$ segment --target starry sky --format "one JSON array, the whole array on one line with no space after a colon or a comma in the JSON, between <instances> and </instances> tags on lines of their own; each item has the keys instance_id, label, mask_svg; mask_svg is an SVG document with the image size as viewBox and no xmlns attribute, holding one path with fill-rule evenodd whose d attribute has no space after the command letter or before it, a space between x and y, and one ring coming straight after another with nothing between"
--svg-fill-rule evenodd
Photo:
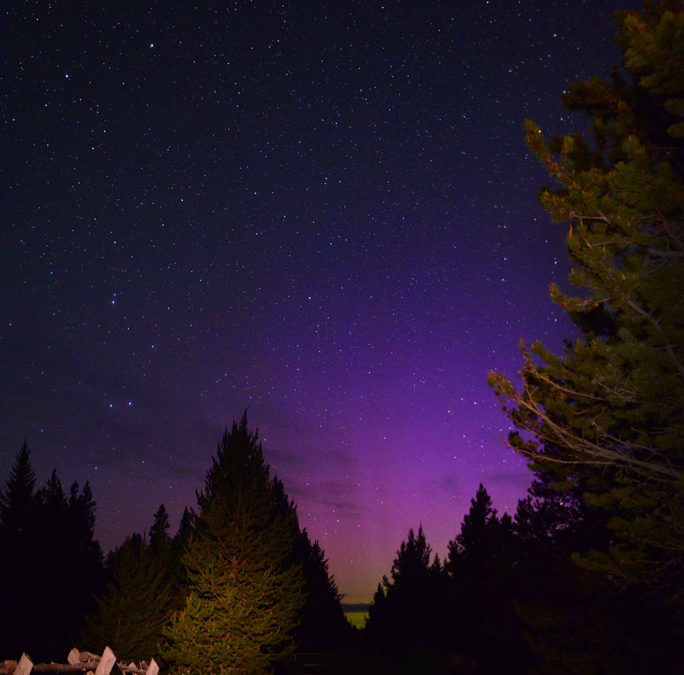
<instances>
[{"instance_id":1,"label":"starry sky","mask_svg":"<svg viewBox=\"0 0 684 675\"><path fill-rule=\"evenodd\" d=\"M557 351L573 332L570 322L547 297L551 280L566 286L565 226L552 223L535 199L546 176L523 144L523 120L532 117L549 136L587 125L566 112L558 95L573 82L596 72L605 76L621 57L614 45L616 0L521 0L249 2L79 2L10 0L2 10L0 300L0 480L3 484L25 438L41 485L55 466L65 485L90 480L97 504L96 536L108 551L130 533L147 529L160 502L168 506L174 532L184 507L193 505L223 429L247 408L251 428L258 427L267 460L297 504L301 523L323 547L340 590L350 602L368 600L410 527L423 526L432 548L443 555L481 481L499 510L512 512L531 481L530 470L504 443L509 425L485 379L491 367L513 375L521 364L518 341L540 338Z\"/></svg>"}]
</instances>

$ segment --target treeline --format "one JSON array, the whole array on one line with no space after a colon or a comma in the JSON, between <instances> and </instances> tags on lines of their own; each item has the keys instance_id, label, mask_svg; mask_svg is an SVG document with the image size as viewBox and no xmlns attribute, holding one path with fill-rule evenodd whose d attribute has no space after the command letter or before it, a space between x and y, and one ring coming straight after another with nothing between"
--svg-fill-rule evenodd
<instances>
[{"instance_id":1,"label":"treeline","mask_svg":"<svg viewBox=\"0 0 684 675\"><path fill-rule=\"evenodd\" d=\"M26 650L34 660L62 660L74 643L96 652L110 645L122 661L154 658L172 672L222 672L228 668L244 668L246 672L267 672L291 663L294 652L335 652L348 648L354 631L344 617L338 591L322 549L299 524L295 504L288 497L281 481L271 474L256 433L249 432L245 415L222 438L197 500L197 511L186 509L176 535L170 537L168 513L162 504L156 512L148 533L131 535L105 559L94 537L95 505L87 483L80 493L75 483L66 498L55 471L45 487L35 492L35 477L26 445L21 449L0 497L1 599L6 628L0 632L0 657L11 658Z\"/></svg>"},{"instance_id":2,"label":"treeline","mask_svg":"<svg viewBox=\"0 0 684 675\"><path fill-rule=\"evenodd\" d=\"M66 656L85 614L95 609L95 594L102 586L104 576L101 548L94 538L95 504L88 482L80 491L77 483L72 483L67 497L55 470L44 487L36 490L36 477L31 465L29 451L25 443L18 454L4 488L0 493L0 611L3 619L0 634L0 658L18 658L23 649L39 660L51 657L62 659Z\"/></svg>"},{"instance_id":3,"label":"treeline","mask_svg":"<svg viewBox=\"0 0 684 675\"><path fill-rule=\"evenodd\" d=\"M377 587L366 626L360 633L348 625L323 551L299 525L295 504L265 461L257 434L249 432L245 415L221 439L197 500L197 510L186 509L176 535L170 536L168 512L161 504L147 533L131 535L104 559L94 536L95 505L89 486L73 485L66 496L56 473L37 491L28 448L22 446L0 497L0 572L4 629L0 634L0 657L15 657L25 650L36 660L61 660L73 644L98 652L109 644L124 662L154 657L168 672L221 672L230 668L245 668L247 672L290 672L295 651L335 653L325 673L620 673L675 672L682 657L677 608L663 593L650 593L647 585L616 586L603 572L576 564L590 552L608 552L613 539L609 513L587 502L581 476L560 483L551 473L539 473L513 516L497 513L485 488L481 484L443 560L433 553L421 525L401 543L390 571Z\"/></svg>"},{"instance_id":4,"label":"treeline","mask_svg":"<svg viewBox=\"0 0 684 675\"><path fill-rule=\"evenodd\" d=\"M417 532L410 530L397 552L389 576L384 577L375 594L364 633L368 661L378 672L407 673L618 673L675 672L683 661L675 608L660 596L646 593L643 586L617 587L599 572L580 567L573 558L592 550L606 551L612 541L605 514L584 502L581 488L560 487L549 474L541 474L533 483L526 498L519 502L515 515L498 515L485 488L481 484L457 534L449 544L445 560L432 553L421 525Z\"/></svg>"}]
</instances>

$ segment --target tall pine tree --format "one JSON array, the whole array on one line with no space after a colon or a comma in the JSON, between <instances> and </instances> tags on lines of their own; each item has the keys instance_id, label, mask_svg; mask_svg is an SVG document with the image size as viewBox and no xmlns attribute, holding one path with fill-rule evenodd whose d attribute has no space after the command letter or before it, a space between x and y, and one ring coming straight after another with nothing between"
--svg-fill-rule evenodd
<instances>
[{"instance_id":1,"label":"tall pine tree","mask_svg":"<svg viewBox=\"0 0 684 675\"><path fill-rule=\"evenodd\" d=\"M389 577L384 576L371 605L365 632L366 639L373 647L383 649L388 660L382 667L387 673L431 672L442 662L445 641L444 636L446 600L445 585L446 577L437 556L433 556L421 525L416 533L410 528L406 541L402 541L393 563Z\"/></svg>"},{"instance_id":2,"label":"tall pine tree","mask_svg":"<svg viewBox=\"0 0 684 675\"><path fill-rule=\"evenodd\" d=\"M532 121L526 125L527 142L558 185L541 189L540 200L555 222L570 221L566 242L573 265L570 282L580 290L574 297L551 285L551 298L568 312L585 334L557 356L537 341L529 350L523 346L522 386L519 390L501 374L490 373L490 382L517 429L510 437L512 448L530 458L535 471L554 474L559 483L580 475L585 502L604 511L612 534L608 548L576 556L582 564L600 571L622 587L638 587L668 602L680 620L684 601L684 292L684 185L684 76L684 11L680 2L648 3L645 13L629 12L620 15L621 36L617 42L624 52L626 72L615 70L607 83L596 76L573 86L563 98L570 109L586 112L594 118L589 141L577 133L548 143Z\"/></svg>"},{"instance_id":3,"label":"tall pine tree","mask_svg":"<svg viewBox=\"0 0 684 675\"><path fill-rule=\"evenodd\" d=\"M526 659L525 650L519 635L518 623L514 609L513 586L516 565L512 521L508 513L499 518L485 487L480 484L468 512L464 517L459 534L448 545L448 554L445 565L450 577L450 600L451 646L454 651L472 658L479 663L483 672L521 672Z\"/></svg>"},{"instance_id":4,"label":"tall pine tree","mask_svg":"<svg viewBox=\"0 0 684 675\"><path fill-rule=\"evenodd\" d=\"M188 579L188 592L184 608L175 613L167 630L166 656L178 672L226 672L230 668L243 668L248 672L265 672L294 653L294 635L298 615L305 601L301 567L290 562L298 531L297 519L281 508L277 483L271 478L257 434L248 432L246 413L220 441L217 454L205 479L204 491L197 495L199 513L183 557Z\"/></svg>"},{"instance_id":5,"label":"tall pine tree","mask_svg":"<svg viewBox=\"0 0 684 675\"><path fill-rule=\"evenodd\" d=\"M36 480L35 472L31 466L29 446L24 442L14 462L4 489L0 493L0 533L3 538L3 544L9 547L11 540L14 544L26 538L26 531L34 524L34 492Z\"/></svg>"}]
</instances>

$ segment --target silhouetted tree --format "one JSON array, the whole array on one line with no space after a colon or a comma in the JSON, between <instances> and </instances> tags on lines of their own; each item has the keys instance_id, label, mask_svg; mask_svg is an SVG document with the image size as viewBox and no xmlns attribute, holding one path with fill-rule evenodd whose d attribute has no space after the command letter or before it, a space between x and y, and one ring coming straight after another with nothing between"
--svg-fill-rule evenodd
<instances>
[{"instance_id":1,"label":"silhouetted tree","mask_svg":"<svg viewBox=\"0 0 684 675\"><path fill-rule=\"evenodd\" d=\"M150 547L156 551L163 551L169 547L171 542L168 532L170 526L168 514L165 505L161 504L155 513L152 527L150 528L149 539Z\"/></svg>"},{"instance_id":2,"label":"silhouetted tree","mask_svg":"<svg viewBox=\"0 0 684 675\"><path fill-rule=\"evenodd\" d=\"M0 493L0 573L0 606L7 609L13 608L12 621L3 622L3 628L0 632L0 657L17 658L23 649L28 649L31 632L31 612L28 606L37 600L32 585L27 586L32 568L38 533L38 524L34 491L36 476L31 464L28 446L25 441L15 460L4 488Z\"/></svg>"},{"instance_id":3,"label":"silhouetted tree","mask_svg":"<svg viewBox=\"0 0 684 675\"><path fill-rule=\"evenodd\" d=\"M155 658L160 661L160 647L163 637L162 628L168 621L172 606L172 601L165 562L158 549L153 548L141 534L135 534L126 538L123 544L110 554L108 561L108 580L104 592L98 596L96 610L88 616L85 627L81 635L81 643L92 651L102 651L105 646L110 646L120 659L127 661Z\"/></svg>"},{"instance_id":4,"label":"silhouetted tree","mask_svg":"<svg viewBox=\"0 0 684 675\"><path fill-rule=\"evenodd\" d=\"M186 507L182 515L179 527L176 534L170 541L168 552L169 592L172 598L172 610L179 610L183 608L189 584L186 570L182 562L182 558L193 531L196 516L193 511Z\"/></svg>"},{"instance_id":5,"label":"silhouetted tree","mask_svg":"<svg viewBox=\"0 0 684 675\"><path fill-rule=\"evenodd\" d=\"M459 534L449 543L448 548L447 568L453 578L465 573L475 577L486 567L491 567L494 550L494 543L496 542L500 523L497 517L497 513L492 504L491 498L481 483L475 497L471 501L471 506L469 511L464 517Z\"/></svg>"},{"instance_id":6,"label":"silhouetted tree","mask_svg":"<svg viewBox=\"0 0 684 675\"><path fill-rule=\"evenodd\" d=\"M38 494L41 529L39 563L42 569L47 572L43 577L41 596L51 611L45 611L35 625L42 625L44 629L44 658L58 659L73 646L73 642L81 627L86 613L94 609L94 595L102 589L103 577L102 551L94 535L95 519L95 503L88 481L80 491L77 481L71 484L68 499L64 494L57 474L54 470L50 481Z\"/></svg>"},{"instance_id":7,"label":"silhouetted tree","mask_svg":"<svg viewBox=\"0 0 684 675\"><path fill-rule=\"evenodd\" d=\"M4 488L0 493L0 532L3 537L3 542L9 543L12 539L17 543L26 537L26 533L34 523L34 492L36 477L30 461L30 452L26 442L24 442L10 471L10 475Z\"/></svg>"},{"instance_id":8,"label":"silhouetted tree","mask_svg":"<svg viewBox=\"0 0 684 675\"><path fill-rule=\"evenodd\" d=\"M437 557L431 561L431 549L427 542L421 525L417 534L410 528L407 540L402 542L393 563L389 578L385 576L378 588L369 611L369 617L365 631L367 639L371 645L395 654L399 660L386 666L395 672L415 672L417 667L428 673L431 667L436 668L443 658L444 644L443 624L445 604L444 587L444 572Z\"/></svg>"},{"instance_id":9,"label":"silhouetted tree","mask_svg":"<svg viewBox=\"0 0 684 675\"><path fill-rule=\"evenodd\" d=\"M353 630L344 615L341 603L341 598L333 577L330 573L327 560L324 552L317 541L311 543L306 528L299 533L295 543L293 559L301 563L306 599L299 618L300 622L295 635L301 651L324 652L338 651L350 644Z\"/></svg>"},{"instance_id":10,"label":"silhouetted tree","mask_svg":"<svg viewBox=\"0 0 684 675\"><path fill-rule=\"evenodd\" d=\"M80 494L77 483L72 484L68 500L56 471L52 473L46 485L34 494L35 475L31 467L28 449L25 443L19 454L1 501L0 548L9 555L1 555L3 600L12 609L12 620L7 630L3 632L3 651L14 652L28 651L33 658L42 660L61 658L69 650L87 612L93 607L93 596L100 588L102 580L102 555L98 542L94 539L95 505L88 483Z\"/></svg>"},{"instance_id":11,"label":"silhouetted tree","mask_svg":"<svg viewBox=\"0 0 684 675\"><path fill-rule=\"evenodd\" d=\"M454 651L468 656L479 662L482 672L497 672L505 666L507 672L522 672L527 659L514 606L514 586L516 570L515 547L512 520L506 513L500 520L485 487L480 484L469 511L464 517L459 534L448 544L448 555L445 565L451 580L451 604L449 618L452 632L450 645Z\"/></svg>"},{"instance_id":12,"label":"silhouetted tree","mask_svg":"<svg viewBox=\"0 0 684 675\"><path fill-rule=\"evenodd\" d=\"M193 530L193 512L187 507L185 507L177 533L173 540L175 544L182 547L188 540Z\"/></svg>"},{"instance_id":13,"label":"silhouetted tree","mask_svg":"<svg viewBox=\"0 0 684 675\"><path fill-rule=\"evenodd\" d=\"M200 511L182 557L188 576L188 591L183 609L175 613L167 630L166 656L176 668L202 672L241 667L256 672L264 672L293 653L297 617L305 601L301 566L289 563L298 531L297 521L282 509L257 434L248 432L246 414L223 437L205 479L204 491L196 495Z\"/></svg>"},{"instance_id":14,"label":"silhouetted tree","mask_svg":"<svg viewBox=\"0 0 684 675\"><path fill-rule=\"evenodd\" d=\"M324 552L316 541L312 544L306 531L300 529L296 503L287 496L283 482L275 475L272 481L272 495L276 510L296 528L297 534L289 559L289 563L301 566L304 579L304 588L306 599L298 620L299 624L295 635L300 651L319 652L338 650L350 637L349 624L344 616L337 587L330 573Z\"/></svg>"},{"instance_id":15,"label":"silhouetted tree","mask_svg":"<svg viewBox=\"0 0 684 675\"><path fill-rule=\"evenodd\" d=\"M671 626L666 627L642 595L631 590L619 591L599 572L576 565L570 554L607 549L610 533L605 523L605 511L589 507L583 500L581 481L572 482L570 475L559 483L552 474L539 474L530 487L528 497L519 502L514 525L517 536L516 610L522 622L522 634L534 657L528 668L530 673L583 673L606 672L634 673L667 671L667 655L677 640Z\"/></svg>"},{"instance_id":16,"label":"silhouetted tree","mask_svg":"<svg viewBox=\"0 0 684 675\"><path fill-rule=\"evenodd\" d=\"M525 551L524 560L527 565L547 566L550 560L559 559L567 560L573 552L595 548L606 548L609 536L603 514L588 506L581 495L583 491L580 477L566 476L564 481L560 482L557 475L549 473L538 473L529 488L527 496L518 503L513 525L519 547Z\"/></svg>"}]
</instances>

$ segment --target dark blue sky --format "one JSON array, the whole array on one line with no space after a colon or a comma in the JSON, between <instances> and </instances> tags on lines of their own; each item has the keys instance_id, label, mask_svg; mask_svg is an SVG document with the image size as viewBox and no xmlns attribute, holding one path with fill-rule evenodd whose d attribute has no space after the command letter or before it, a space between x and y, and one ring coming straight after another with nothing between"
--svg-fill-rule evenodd
<instances>
[{"instance_id":1,"label":"dark blue sky","mask_svg":"<svg viewBox=\"0 0 684 675\"><path fill-rule=\"evenodd\" d=\"M556 350L573 330L548 298L548 284L566 280L565 226L552 224L535 200L545 175L523 144L523 120L530 116L550 135L587 125L565 113L558 94L579 78L608 72L621 56L613 46L615 1L282 2L165 2L137 3L11 3L3 10L2 141L1 317L0 480L4 481L24 438L42 483L54 465L65 482L90 480L98 506L97 535L107 550L133 531L147 529L158 504L166 503L175 529L183 506L192 505L221 433L247 407L251 427L259 427L268 460L298 504L301 522L323 546L341 590L352 600L368 599L409 529L422 523L432 547L443 554L481 481L500 510L513 510L532 478L524 463L502 444L509 426L485 380L490 367L514 374L520 365L519 340L540 338Z\"/></svg>"}]
</instances>

